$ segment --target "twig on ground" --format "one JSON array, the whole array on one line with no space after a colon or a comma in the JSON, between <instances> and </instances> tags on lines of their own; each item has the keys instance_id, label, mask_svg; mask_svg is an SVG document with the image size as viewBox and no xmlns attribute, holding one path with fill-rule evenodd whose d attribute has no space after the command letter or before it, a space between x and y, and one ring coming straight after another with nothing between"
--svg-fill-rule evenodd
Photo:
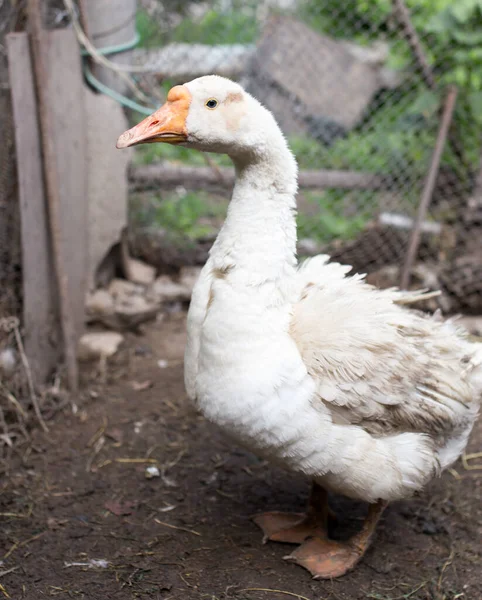
<instances>
[{"instance_id":1,"label":"twig on ground","mask_svg":"<svg viewBox=\"0 0 482 600\"><path fill-rule=\"evenodd\" d=\"M297 598L300 600L311 600L306 597L296 593L282 590L265 588L243 588L245 589L238 590L237 594L238 593L250 591L256 591L281 594Z\"/></svg>"},{"instance_id":2,"label":"twig on ground","mask_svg":"<svg viewBox=\"0 0 482 600\"><path fill-rule=\"evenodd\" d=\"M6 570L0 571L0 577L2 577L20 568L21 567L17 566Z\"/></svg>"},{"instance_id":3,"label":"twig on ground","mask_svg":"<svg viewBox=\"0 0 482 600\"><path fill-rule=\"evenodd\" d=\"M113 461L120 463L137 463L141 464L144 463L148 463L157 464L158 463L157 459L147 458L117 458Z\"/></svg>"},{"instance_id":4,"label":"twig on ground","mask_svg":"<svg viewBox=\"0 0 482 600\"><path fill-rule=\"evenodd\" d=\"M469 464L470 459L471 460L478 459L482 459L482 452L476 452L478 453L465 454L465 452L462 456L462 460L463 468L468 471L473 470L482 470L482 464L477 464L473 465Z\"/></svg>"},{"instance_id":5,"label":"twig on ground","mask_svg":"<svg viewBox=\"0 0 482 600\"><path fill-rule=\"evenodd\" d=\"M449 556L442 567L438 581L437 585L437 589L438 593L440 593L442 585L444 574L447 568L452 564L455 553L454 549L452 548Z\"/></svg>"},{"instance_id":6,"label":"twig on ground","mask_svg":"<svg viewBox=\"0 0 482 600\"><path fill-rule=\"evenodd\" d=\"M176 526L166 523L155 518L154 520L156 523L169 528L182 531L193 534L197 536L201 536L201 533L198 532L194 530L190 530L190 529L178 526Z\"/></svg>"},{"instance_id":7,"label":"twig on ground","mask_svg":"<svg viewBox=\"0 0 482 600\"><path fill-rule=\"evenodd\" d=\"M382 596L378 594L371 594L367 595L367 599L369 598L375 600L408 600L416 593L422 589L427 585L428 581L424 581L417 586L409 592L395 597ZM406 584L398 584L401 585L408 585Z\"/></svg>"},{"instance_id":8,"label":"twig on ground","mask_svg":"<svg viewBox=\"0 0 482 600\"><path fill-rule=\"evenodd\" d=\"M14 518L18 518L22 519L25 518L29 518L32 514L33 508L33 504L30 504L26 513L1 512L0 511L0 516Z\"/></svg>"},{"instance_id":9,"label":"twig on ground","mask_svg":"<svg viewBox=\"0 0 482 600\"><path fill-rule=\"evenodd\" d=\"M5 559L9 557L14 551L20 548L25 546L35 540L38 539L48 532L48 530L46 530L42 532L33 536L22 542L15 542L3 557Z\"/></svg>"}]
</instances>

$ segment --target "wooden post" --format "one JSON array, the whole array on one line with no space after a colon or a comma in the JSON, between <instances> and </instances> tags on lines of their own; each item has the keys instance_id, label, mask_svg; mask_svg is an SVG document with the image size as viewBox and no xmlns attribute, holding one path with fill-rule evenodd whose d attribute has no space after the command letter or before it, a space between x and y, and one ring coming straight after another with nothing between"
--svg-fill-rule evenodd
<instances>
[{"instance_id":1,"label":"wooden post","mask_svg":"<svg viewBox=\"0 0 482 600\"><path fill-rule=\"evenodd\" d=\"M59 297L59 304L65 356L67 368L69 387L72 392L78 392L78 369L76 353L76 335L75 324L69 299L68 286L68 275L63 252L61 210L60 204L59 183L56 160L56 151L54 143L54 132L49 104L49 96L47 87L48 77L47 65L48 61L48 50L46 34L42 27L40 0L28 0L28 18L31 35L31 43L33 64L39 111L39 121L43 154L43 167L49 214L49 225L53 254L54 269ZM84 290L78 290L83 295Z\"/></svg>"},{"instance_id":2,"label":"wooden post","mask_svg":"<svg viewBox=\"0 0 482 600\"><path fill-rule=\"evenodd\" d=\"M450 87L446 99L437 138L428 173L425 183L417 215L411 235L407 252L401 275L400 288L407 289L410 279L410 272L419 247L421 235L421 226L424 220L431 201L440 165L442 155L452 119L458 92L455 87Z\"/></svg>"},{"instance_id":3,"label":"wooden post","mask_svg":"<svg viewBox=\"0 0 482 600\"><path fill-rule=\"evenodd\" d=\"M420 68L425 82L430 89L435 89L436 86L434 77L430 66L424 54L423 49L416 31L411 21L410 13L403 0L393 0L395 10L399 18L407 39L407 41Z\"/></svg>"},{"instance_id":4,"label":"wooden post","mask_svg":"<svg viewBox=\"0 0 482 600\"><path fill-rule=\"evenodd\" d=\"M54 279L52 271L52 256L49 238L49 229L42 170L41 148L37 114L37 109L32 71L28 37L25 33L10 33L7 38L8 59L15 131L15 146L18 174L21 235L23 306L23 322L25 350L36 382L43 383L54 369L59 359L59 345L61 341Z\"/></svg>"},{"instance_id":5,"label":"wooden post","mask_svg":"<svg viewBox=\"0 0 482 600\"><path fill-rule=\"evenodd\" d=\"M423 79L428 87L432 90L436 90L437 88L435 77L426 57L419 37L412 23L409 10L405 4L404 0L393 0L395 12L399 19L411 50L417 64L421 70ZM456 132L449 132L449 144L457 157L466 170L470 172L470 167L464 159L463 148Z\"/></svg>"},{"instance_id":6,"label":"wooden post","mask_svg":"<svg viewBox=\"0 0 482 600\"><path fill-rule=\"evenodd\" d=\"M181 185L189 189L201 189L205 187L228 188L232 187L235 178L234 169L225 167L221 167L214 169L206 167L175 166L160 164L133 166L129 168L129 178L136 189L147 189L160 186L164 189L174 188ZM390 189L393 184L392 180L382 175L365 172L342 170L301 170L299 174L299 187L306 189L326 189L333 188L351 190L381 190Z\"/></svg>"}]
</instances>

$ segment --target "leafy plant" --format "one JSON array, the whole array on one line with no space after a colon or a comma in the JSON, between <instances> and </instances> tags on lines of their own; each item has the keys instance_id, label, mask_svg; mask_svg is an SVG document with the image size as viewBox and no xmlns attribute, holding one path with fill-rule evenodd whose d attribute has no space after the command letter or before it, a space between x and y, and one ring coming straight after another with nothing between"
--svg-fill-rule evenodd
<instances>
[{"instance_id":1,"label":"leafy plant","mask_svg":"<svg viewBox=\"0 0 482 600\"><path fill-rule=\"evenodd\" d=\"M176 237L182 236L193 241L211 235L216 232L226 212L226 204L214 197L202 192L173 192L153 195L148 198L134 197L131 203L132 217L138 226L154 226L165 230L167 234Z\"/></svg>"},{"instance_id":2,"label":"leafy plant","mask_svg":"<svg viewBox=\"0 0 482 600\"><path fill-rule=\"evenodd\" d=\"M405 0L437 83L437 90L429 89L416 65L412 52L394 16L392 0L306 0L299 4L298 14L311 27L325 34L365 45L382 40L388 41L389 52L387 66L405 73L405 81L395 90L380 92L371 104L363 121L359 126L328 146L306 136L290 137L290 144L302 169L351 169L396 176L404 183L403 193L409 202L416 204L434 146L446 84L457 84L459 93L452 129L462 143L463 164L451 145L446 144L441 166L457 174L459 180L468 184L471 175L466 167L476 170L480 157L480 127L482 123L482 0ZM201 18L183 17L171 31L156 35L151 19L139 10L138 25L143 40L156 39L157 45L173 41L210 44L254 42L258 33L254 1L233 0L231 4L215 0ZM341 199L347 192L327 189L322 195L313 195L311 201L320 208L317 217L299 216L300 235L328 241L336 237L350 238L362 228L375 209L378 194L358 193L359 204L367 203L367 212L354 215L345 211ZM151 145L138 148L136 160L144 164L159 160L204 166L205 160L200 153L166 145ZM173 222L179 217L187 230L195 226L190 217L198 213L195 200L188 198L183 209L166 203L162 217ZM213 162L220 165L230 165L229 158L212 155Z\"/></svg>"},{"instance_id":3,"label":"leafy plant","mask_svg":"<svg viewBox=\"0 0 482 600\"><path fill-rule=\"evenodd\" d=\"M298 231L299 238L312 238L326 244L336 239L350 240L356 237L365 227L371 216L373 206L376 201L376 194L369 192L357 194L356 206L353 198L348 198L345 190L327 190L323 193L308 193L304 195L305 199L316 208L315 214L308 214L300 212L297 217Z\"/></svg>"},{"instance_id":4,"label":"leafy plant","mask_svg":"<svg viewBox=\"0 0 482 600\"><path fill-rule=\"evenodd\" d=\"M137 10L137 29L140 34L140 47L156 47L170 42L193 43L199 43L211 45L224 44L241 44L254 42L258 33L258 25L255 12L256 4L254 0L246 1L234 0L228 10L225 2L218 0L210 3L211 7L198 18L189 17L187 9L192 0L188 2L180 2L171 7L171 16L174 12L178 18L178 24L164 28L143 9Z\"/></svg>"},{"instance_id":5,"label":"leafy plant","mask_svg":"<svg viewBox=\"0 0 482 600\"><path fill-rule=\"evenodd\" d=\"M438 89L443 90L447 84L456 84L459 89L459 97L454 122L456 130L463 141L465 161L475 167L478 163L480 150L480 137L475 125L482 125L482 0L405 0L410 11L413 24L421 39L425 54L437 80ZM431 121L436 121L437 109L440 104L440 98L435 98L425 85L420 70L413 70L414 58L409 46L403 36L394 36L393 31L400 28L400 23L395 19L392 0L350 0L340 3L336 0L308 0L304 5L302 14L309 25L328 35L355 41L360 44L366 45L376 40L389 40L389 57L387 63L389 67L402 70L410 67L410 79L405 88L405 100L411 100L411 114L418 113L425 119L420 128L429 128ZM442 161L454 164L453 156L446 152ZM400 104L400 116L406 107ZM374 117L379 118L379 110Z\"/></svg>"},{"instance_id":6,"label":"leafy plant","mask_svg":"<svg viewBox=\"0 0 482 600\"><path fill-rule=\"evenodd\" d=\"M258 28L253 7L246 6L247 3L238 1L228 15L216 6L207 12L200 20L194 20L186 17L174 30L172 34L172 41L208 44L212 45L223 44L236 44L251 43L255 41L258 32Z\"/></svg>"}]
</instances>

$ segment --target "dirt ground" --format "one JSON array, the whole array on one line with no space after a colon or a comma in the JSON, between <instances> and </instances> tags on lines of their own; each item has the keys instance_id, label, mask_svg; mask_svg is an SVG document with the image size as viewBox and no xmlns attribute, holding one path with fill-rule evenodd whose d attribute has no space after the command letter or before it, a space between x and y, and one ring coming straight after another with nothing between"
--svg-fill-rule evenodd
<instances>
[{"instance_id":1,"label":"dirt ground","mask_svg":"<svg viewBox=\"0 0 482 600\"><path fill-rule=\"evenodd\" d=\"M429 486L425 494L411 501L393 504L386 512L373 547L356 570L338 581L313 581L305 570L281 560L292 547L274 543L262 545L260 532L249 517L265 509L302 510L307 498L308 483L273 468L233 444L195 412L186 399L182 381L182 355L185 332L184 315L175 315L146 328L146 336L129 336L126 347L110 367L106 386L89 372L76 415L69 411L50 422L48 435L36 430L32 445L24 448L1 479L0 598L39 600L52 597L96 600L145 598L179 600L355 600L362 599L389 600L482 600L482 469L469 470L461 463ZM333 534L342 539L358 528L366 507L342 498L333 498L332 505L341 519ZM473 435L469 451L482 451L482 423ZM158 466L160 477L146 478L146 467Z\"/></svg>"}]
</instances>

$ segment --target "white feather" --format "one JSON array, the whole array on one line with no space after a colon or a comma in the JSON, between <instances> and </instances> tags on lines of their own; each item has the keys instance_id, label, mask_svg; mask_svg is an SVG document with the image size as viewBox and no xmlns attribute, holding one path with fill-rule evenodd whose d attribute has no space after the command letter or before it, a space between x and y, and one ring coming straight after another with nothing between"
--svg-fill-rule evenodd
<instances>
[{"instance_id":1,"label":"white feather","mask_svg":"<svg viewBox=\"0 0 482 600\"><path fill-rule=\"evenodd\" d=\"M279 464L316 480L329 489L370 502L403 498L422 488L435 474L453 462L464 449L479 406L482 393L482 346L469 343L457 325L432 319L408 309L406 304L418 301L422 295L391 290L380 291L366 284L362 275L347 276L351 268L329 262L328 256L318 256L297 267L296 254L295 194L297 187L297 166L272 115L236 84L218 77L205 77L186 84L193 97L187 121L189 145L202 150L228 153L235 163L237 178L228 215L194 291L189 312L185 370L187 392L204 414L249 448ZM207 112L203 103L212 96L220 100L219 110Z\"/></svg>"}]
</instances>

